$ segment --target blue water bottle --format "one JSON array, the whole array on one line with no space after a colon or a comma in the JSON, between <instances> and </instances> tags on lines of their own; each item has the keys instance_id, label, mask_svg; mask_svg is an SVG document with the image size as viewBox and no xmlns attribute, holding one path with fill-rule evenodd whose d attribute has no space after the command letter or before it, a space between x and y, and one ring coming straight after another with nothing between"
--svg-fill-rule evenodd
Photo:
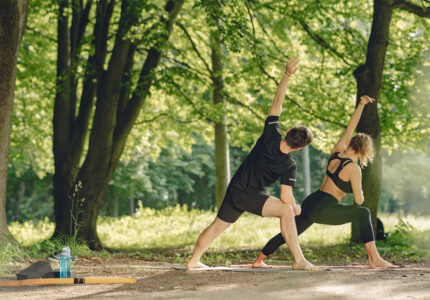
<instances>
[{"instance_id":1,"label":"blue water bottle","mask_svg":"<svg viewBox=\"0 0 430 300\"><path fill-rule=\"evenodd\" d=\"M61 250L60 259L60 278L71 278L71 262L70 249L67 245L67 247L65 247Z\"/></svg>"}]
</instances>

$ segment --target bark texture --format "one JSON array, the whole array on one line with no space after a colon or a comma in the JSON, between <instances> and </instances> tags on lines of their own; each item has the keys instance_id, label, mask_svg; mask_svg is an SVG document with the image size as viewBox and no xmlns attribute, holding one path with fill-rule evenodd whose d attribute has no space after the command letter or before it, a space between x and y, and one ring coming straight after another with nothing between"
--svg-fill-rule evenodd
<instances>
[{"instance_id":1,"label":"bark texture","mask_svg":"<svg viewBox=\"0 0 430 300\"><path fill-rule=\"evenodd\" d=\"M379 118L377 108L378 99L382 83L383 70L387 47L389 40L389 29L393 10L388 1L382 0L374 0L374 7L373 20L367 50L366 63L355 69L354 73L357 83L357 105L361 96L368 95L376 100L374 104L365 106L362 116L357 127L357 132L365 133L371 136L373 140L375 151L374 161L363 169L363 177L362 181L365 200L364 205L370 210L374 232L376 229L376 222L378 210L378 204L382 179L381 142L381 132ZM360 242L360 238L358 230L358 225L353 223L351 239L352 242Z\"/></svg>"},{"instance_id":2,"label":"bark texture","mask_svg":"<svg viewBox=\"0 0 430 300\"><path fill-rule=\"evenodd\" d=\"M10 137L13 109L14 94L16 77L16 69L19 47L25 28L27 18L28 4L28 0L2 0L0 3L0 240L7 236L9 232L7 227L6 210L6 198L7 178Z\"/></svg>"},{"instance_id":3,"label":"bark texture","mask_svg":"<svg viewBox=\"0 0 430 300\"><path fill-rule=\"evenodd\" d=\"M221 206L226 190L230 180L230 171L229 148L226 119L225 115L223 113L221 118L215 122L215 177L216 181L215 186L215 192L216 204L218 208ZM211 36L211 50L212 72L212 80L214 88L212 97L214 105L220 105L221 108L224 101L223 92L223 67L221 49L221 42L218 34L215 31Z\"/></svg>"},{"instance_id":4,"label":"bark texture","mask_svg":"<svg viewBox=\"0 0 430 300\"><path fill-rule=\"evenodd\" d=\"M59 4L58 19L58 41L57 86L53 121L54 129L54 156L55 164L54 187L54 206L56 225L54 236L75 236L89 244L92 249L101 249L102 245L97 235L97 220L105 191L118 163L125 146L126 140L149 93L154 77L154 71L160 61L163 49L169 38L175 20L185 0L168 0L165 5L166 17L160 17L159 21L164 29L158 34L156 42L149 50L139 76L135 90L124 88L128 83L137 46L126 35L139 20L145 3L138 1L121 0L121 13L110 58L106 62L108 37L114 8L116 4L115 0L102 0L95 4L90 0L85 3L74 1L73 5L67 0L61 0ZM96 5L96 19L93 30L93 52L85 63L79 62L84 33L90 23L88 17L93 5ZM77 79L75 70L80 63L85 64L85 77L82 83L82 91L78 98ZM88 138L88 151L84 153L85 143ZM94 114L91 130L89 127L91 115ZM71 7L72 15L66 13Z\"/></svg>"}]
</instances>

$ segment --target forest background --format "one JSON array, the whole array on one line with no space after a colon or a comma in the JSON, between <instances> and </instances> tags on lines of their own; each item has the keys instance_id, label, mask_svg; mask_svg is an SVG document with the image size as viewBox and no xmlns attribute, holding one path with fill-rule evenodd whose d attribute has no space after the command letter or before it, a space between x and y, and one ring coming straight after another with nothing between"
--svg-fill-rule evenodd
<instances>
[{"instance_id":1,"label":"forest background","mask_svg":"<svg viewBox=\"0 0 430 300\"><path fill-rule=\"evenodd\" d=\"M379 94L377 108L382 168L380 193L375 195L379 211L430 215L428 182L430 178L429 132L430 48L428 11L421 13L416 9L428 5L428 1L340 1L131 1L30 1L26 29L19 52L8 171L6 213L8 222L64 219L81 199L95 203L96 217L133 215L140 201L143 206L158 209L178 205L214 211L225 184L246 156L261 133L265 118L287 59L294 55L300 56L300 69L289 86L281 120L281 128L285 130L296 124L305 124L313 130L315 139L310 148L311 191L317 189L322 179L330 148L340 136L355 106L357 95L357 71L366 61L376 4L391 10L385 57ZM298 165L298 184L294 195L300 204L304 197L302 152L292 154ZM104 129L117 126L128 134L108 144L103 144ZM62 228L57 222L56 233L74 234L65 228L80 214L72 212ZM101 183L105 188L93 194L85 188ZM113 148L112 154L104 156L98 148ZM82 233L84 240L95 242L94 235ZM66 173L63 160L74 161ZM279 184L268 191L279 195ZM118 108L118 114L111 113L109 107ZM67 113L60 103L68 102ZM95 180L99 173L104 174L100 182ZM97 161L108 156L110 161Z\"/></svg>"}]
</instances>

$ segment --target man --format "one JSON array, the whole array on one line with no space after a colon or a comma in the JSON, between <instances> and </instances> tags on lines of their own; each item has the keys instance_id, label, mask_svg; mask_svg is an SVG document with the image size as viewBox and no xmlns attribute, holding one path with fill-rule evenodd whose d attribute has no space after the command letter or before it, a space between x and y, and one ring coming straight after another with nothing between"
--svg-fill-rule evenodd
<instances>
[{"instance_id":1,"label":"man","mask_svg":"<svg viewBox=\"0 0 430 300\"><path fill-rule=\"evenodd\" d=\"M298 57L293 57L287 62L285 70L266 120L263 133L250 153L236 172L228 186L224 200L213 223L201 233L196 243L192 257L188 263L186 268L201 268L208 267L200 262L200 258L216 237L224 231L239 218L244 211L265 217L275 217L280 218L280 225L282 234L294 258L293 269L320 270L306 260L298 243L296 226L294 217L301 212L300 206L296 204L292 191L296 181L296 165L289 153L299 150L311 142L313 133L305 126L296 126L288 131L283 140L279 128L279 119L289 77L297 71ZM281 178L281 199L268 195L264 193L265 188L273 184L279 178Z\"/></svg>"}]
</instances>

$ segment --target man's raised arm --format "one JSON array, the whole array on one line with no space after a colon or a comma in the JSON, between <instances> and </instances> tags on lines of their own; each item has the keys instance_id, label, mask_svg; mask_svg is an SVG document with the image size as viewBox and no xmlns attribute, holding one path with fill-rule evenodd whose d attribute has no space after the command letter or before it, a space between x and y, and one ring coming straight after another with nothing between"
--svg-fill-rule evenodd
<instances>
[{"instance_id":1,"label":"man's raised arm","mask_svg":"<svg viewBox=\"0 0 430 300\"><path fill-rule=\"evenodd\" d=\"M293 57L287 62L285 70L276 92L275 97L272 104L268 114L268 116L280 116L282 108L282 104L285 96L286 90L286 89L290 76L294 74L297 70L298 59L297 57Z\"/></svg>"}]
</instances>

